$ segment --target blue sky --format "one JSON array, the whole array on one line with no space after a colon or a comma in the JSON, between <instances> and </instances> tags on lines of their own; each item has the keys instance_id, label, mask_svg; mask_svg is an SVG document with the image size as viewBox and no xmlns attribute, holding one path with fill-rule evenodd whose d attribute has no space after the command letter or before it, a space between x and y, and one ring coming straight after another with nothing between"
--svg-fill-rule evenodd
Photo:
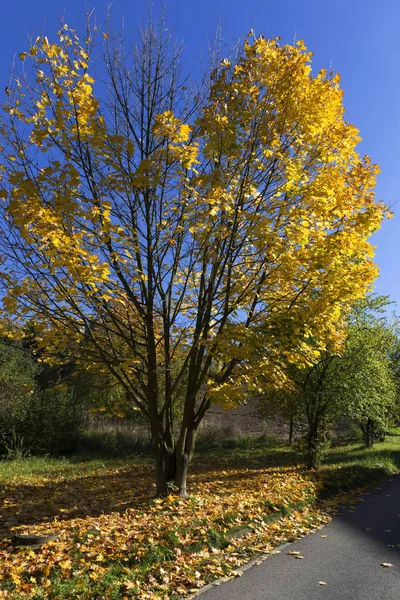
<instances>
[{"instance_id":1,"label":"blue sky","mask_svg":"<svg viewBox=\"0 0 400 600\"><path fill-rule=\"evenodd\" d=\"M379 233L374 236L373 243L377 246L376 261L380 268L380 276L376 283L376 293L389 295L400 304L400 38L400 0L273 0L251 0L239 2L235 0L205 0L201 3L181 0L170 0L167 4L167 21L177 39L185 44L184 58L187 66L195 70L201 55L206 53L208 38L215 30L219 18L222 22L227 43L247 34L250 28L269 37L281 36L284 43L303 38L314 55L313 68L330 67L341 74L348 119L360 129L363 141L359 148L361 153L369 154L381 167L376 196L395 210L395 218L384 223ZM1 7L0 64L0 87L6 87L14 54L26 50L28 35L36 35L44 30L49 38L56 29L60 18L64 13L66 22L74 25L84 21L85 5L89 10L96 8L97 20L102 23L107 2L84 0L18 0L13 4L4 0ZM145 19L149 3L144 0L112 0L113 21L117 28L124 17L125 29L134 33L139 18ZM162 4L155 2L156 12Z\"/></svg>"}]
</instances>

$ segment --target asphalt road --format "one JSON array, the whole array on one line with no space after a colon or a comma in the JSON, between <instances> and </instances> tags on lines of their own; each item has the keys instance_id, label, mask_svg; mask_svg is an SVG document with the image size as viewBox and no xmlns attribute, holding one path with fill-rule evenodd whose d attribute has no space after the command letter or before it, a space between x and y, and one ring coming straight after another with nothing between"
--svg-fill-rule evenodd
<instances>
[{"instance_id":1,"label":"asphalt road","mask_svg":"<svg viewBox=\"0 0 400 600\"><path fill-rule=\"evenodd\" d=\"M260 565L252 567L244 572L242 576L202 592L197 596L201 600L400 600L400 474L380 484L363 495L364 501L357 504L355 508L342 507L340 513L322 529L280 549L281 553L272 555ZM299 560L286 553L298 550L305 559ZM381 563L391 563L393 567L383 567ZM322 581L327 585L318 585Z\"/></svg>"}]
</instances>

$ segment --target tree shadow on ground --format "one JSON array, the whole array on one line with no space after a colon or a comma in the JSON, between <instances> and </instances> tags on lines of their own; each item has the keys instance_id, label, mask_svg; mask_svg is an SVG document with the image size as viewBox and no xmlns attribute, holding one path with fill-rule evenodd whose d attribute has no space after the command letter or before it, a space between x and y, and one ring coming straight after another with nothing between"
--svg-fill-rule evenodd
<instances>
[{"instance_id":1,"label":"tree shadow on ground","mask_svg":"<svg viewBox=\"0 0 400 600\"><path fill-rule=\"evenodd\" d=\"M333 464L347 463L353 461L359 460L361 458L375 462L381 460L382 463L389 458L392 462L400 468L400 451L396 450L380 449L379 445L376 445L370 449L370 453L366 455L366 447L360 444L360 445L354 447L352 451L347 451L344 453L339 448L331 450L329 454L323 462L328 465Z\"/></svg>"},{"instance_id":2,"label":"tree shadow on ground","mask_svg":"<svg viewBox=\"0 0 400 600\"><path fill-rule=\"evenodd\" d=\"M318 488L317 497L320 501L325 501L341 495L350 493L360 488L375 485L379 482L390 477L394 469L400 470L400 450L391 450L374 448L372 453L365 456L365 447L354 447L354 452L345 454L338 452L331 452L326 462L313 476ZM333 469L331 465L339 465L342 463L349 463L353 460L353 464L346 464ZM355 462L361 457L364 457L364 464Z\"/></svg>"},{"instance_id":3,"label":"tree shadow on ground","mask_svg":"<svg viewBox=\"0 0 400 600\"><path fill-rule=\"evenodd\" d=\"M311 476L316 483L317 487L317 499L321 501L329 500L338 496L350 493L365 486L371 485L387 477L388 473L386 469L379 466L373 467L361 465L352 465L333 470L328 468L322 468Z\"/></svg>"},{"instance_id":4,"label":"tree shadow on ground","mask_svg":"<svg viewBox=\"0 0 400 600\"><path fill-rule=\"evenodd\" d=\"M367 544L377 544L382 557L382 562L398 561L400 549L400 525L399 514L400 486L400 475L396 474L388 477L386 473L386 478L376 481L353 501L341 506L337 519L348 527L354 529L355 536L363 536L362 543ZM397 458L400 459L400 452L396 452ZM375 476L378 471L370 473Z\"/></svg>"},{"instance_id":5,"label":"tree shadow on ground","mask_svg":"<svg viewBox=\"0 0 400 600\"><path fill-rule=\"evenodd\" d=\"M78 518L94 517L115 512L122 514L128 509L147 509L155 493L155 477L154 470L147 461L144 465L131 465L127 468L100 469L94 473L74 476L51 481L38 476L37 483L11 482L0 488L0 538L9 538L15 529L21 526L26 527L47 523L51 524L55 519L59 521L68 521ZM199 486L206 485L209 490L221 496L229 495L235 482L245 486L260 469L267 469L268 474L281 473L280 467L284 466L287 474L297 469L296 465L291 465L286 451L270 453L261 460L249 461L244 455L235 461L216 460L216 456L195 462L188 481L190 491L196 492Z\"/></svg>"},{"instance_id":6,"label":"tree shadow on ground","mask_svg":"<svg viewBox=\"0 0 400 600\"><path fill-rule=\"evenodd\" d=\"M230 468L256 468L283 467L290 466L292 467L301 465L301 459L298 453L286 446L280 446L272 448L257 446L253 448L216 448L212 449L204 455L200 454L196 455L194 462L194 472L202 472L210 468L210 463L213 464L213 468L225 469Z\"/></svg>"},{"instance_id":7,"label":"tree shadow on ground","mask_svg":"<svg viewBox=\"0 0 400 600\"><path fill-rule=\"evenodd\" d=\"M19 483L11 483L0 490L0 538L8 538L15 527L51 523L56 519L60 521L68 521L78 518L94 517L104 514L116 512L121 514L128 509L146 509L155 492L154 473L150 466L143 467L136 466L109 473L104 472L52 482L44 481L37 484ZM198 485L204 485L222 496L230 494L234 481L250 481L257 469L246 467L246 469L232 468L225 470L226 465L217 466L210 470L210 464L207 469L196 468L189 478L189 488L195 491ZM275 467L271 467L270 474L280 472ZM295 468L286 468L285 473L291 472Z\"/></svg>"},{"instance_id":8,"label":"tree shadow on ground","mask_svg":"<svg viewBox=\"0 0 400 600\"><path fill-rule=\"evenodd\" d=\"M116 512L122 513L129 508L136 508L148 500L154 492L152 473L150 469L134 466L109 473L105 472L51 482L47 481L39 481L37 485L25 483L11 483L3 487L0 491L0 538L8 537L12 528L21 525L25 526L54 521L54 519L63 520L98 516L103 513Z\"/></svg>"},{"instance_id":9,"label":"tree shadow on ground","mask_svg":"<svg viewBox=\"0 0 400 600\"><path fill-rule=\"evenodd\" d=\"M16 527L51 523L56 519L60 521L67 521L77 518L93 517L114 512L122 513L128 509L146 509L155 492L153 468L147 462L122 468L99 469L97 472L65 478L59 476L56 480L51 481L42 477L35 483L18 482L12 481L0 488L0 538L8 538ZM250 481L257 470L268 469L269 473L279 473L283 466L287 474L299 469L297 454L284 447L279 448L266 448L256 447L253 451L247 447L242 454L235 450L217 449L206 456L199 455L194 462L189 481L189 489L195 490L198 484L206 484L220 494L229 494L230 485L240 478L243 482ZM313 476L317 483L318 497L321 501L336 495L379 480L386 476L385 461L388 452L376 450L374 454L375 466L351 465L336 469L329 468L329 463ZM391 452L392 459L400 468L400 450ZM340 460L341 456L331 456L329 462ZM378 464L380 453L382 457L382 465ZM349 461L349 454L345 458Z\"/></svg>"}]
</instances>

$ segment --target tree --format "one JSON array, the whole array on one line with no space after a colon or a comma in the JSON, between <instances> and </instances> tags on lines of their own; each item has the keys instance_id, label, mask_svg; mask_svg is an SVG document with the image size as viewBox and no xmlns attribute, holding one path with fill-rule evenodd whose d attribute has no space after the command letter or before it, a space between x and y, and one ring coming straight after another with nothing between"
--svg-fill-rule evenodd
<instances>
[{"instance_id":1,"label":"tree","mask_svg":"<svg viewBox=\"0 0 400 600\"><path fill-rule=\"evenodd\" d=\"M0 455L5 452L14 453L27 449L24 444L27 431L26 423L29 419L29 413L32 403L32 396L37 392L35 378L38 371L30 353L25 352L21 346L11 346L7 340L1 340L0 345Z\"/></svg>"},{"instance_id":2,"label":"tree","mask_svg":"<svg viewBox=\"0 0 400 600\"><path fill-rule=\"evenodd\" d=\"M317 470L327 448L329 428L332 424L343 411L346 405L347 395L343 393L348 374L344 371L342 358L336 353L326 349L308 365L301 367L291 366L288 374L293 387L281 391L276 395L275 402L282 404L285 413L295 413L306 422L306 433L303 441L305 460L308 467Z\"/></svg>"},{"instance_id":3,"label":"tree","mask_svg":"<svg viewBox=\"0 0 400 600\"><path fill-rule=\"evenodd\" d=\"M327 348L306 367L289 367L288 379L292 382L292 386L275 393L271 392L264 397L264 402L271 403L271 395L274 406L281 406L284 415L296 412L302 416L307 424L307 432L304 440L306 461L309 468L318 468L326 447L329 428L338 418L346 416L358 423L361 428L366 446L372 446L378 434L388 427L396 412L396 387L395 356L398 346L396 326L383 314L389 304L387 296L368 296L354 304L348 320L346 344L340 354Z\"/></svg>"},{"instance_id":4,"label":"tree","mask_svg":"<svg viewBox=\"0 0 400 600\"><path fill-rule=\"evenodd\" d=\"M266 385L266 389L260 394L257 394L257 412L259 417L264 421L280 419L289 426L288 439L289 446L292 446L295 438L295 431L299 425L302 427L304 423L304 405L296 398L295 389L295 383L294 378L296 374L296 370L293 366L286 382L286 385L278 389Z\"/></svg>"},{"instance_id":5,"label":"tree","mask_svg":"<svg viewBox=\"0 0 400 600\"><path fill-rule=\"evenodd\" d=\"M348 415L360 425L365 445L370 448L376 439L382 437L395 418L397 410L397 380L395 358L399 342L396 322L390 323L386 316L378 316L384 311L388 304L387 297L373 297L367 299L356 306L352 316L346 352L343 358L344 370L348 375L347 380L348 396L346 410Z\"/></svg>"},{"instance_id":6,"label":"tree","mask_svg":"<svg viewBox=\"0 0 400 600\"><path fill-rule=\"evenodd\" d=\"M164 25L148 24L130 50L121 37L88 28L81 41L76 31L63 24L54 43L41 35L21 57L22 74L14 73L1 126L3 184L2 279L5 285L4 310L21 321L33 318L41 347L55 354L73 342L81 345L80 362L108 371L125 390L128 398L148 419L155 453L158 494L168 494L168 481L173 480L184 496L188 466L193 453L197 430L212 401L232 403L247 390L259 389L259 374L277 386L284 377L286 364L308 361L329 343L336 347L342 343L343 315L355 298L362 296L377 274L368 237L378 229L386 208L373 200L376 165L357 154L358 132L345 118L338 76L323 70L313 76L310 55L301 41L296 46L280 45L278 40L248 36L236 58L219 60L196 92L182 72L180 58ZM173 413L177 402L182 403L180 416Z\"/></svg>"},{"instance_id":7,"label":"tree","mask_svg":"<svg viewBox=\"0 0 400 600\"><path fill-rule=\"evenodd\" d=\"M38 358L36 351L26 342L0 339L0 455L6 452L10 456L17 456L28 453L64 453L70 451L76 447L83 420L84 410L82 399L77 397L74 386L65 384L65 377L60 378L60 369L50 368ZM59 385L62 380L64 385Z\"/></svg>"}]
</instances>

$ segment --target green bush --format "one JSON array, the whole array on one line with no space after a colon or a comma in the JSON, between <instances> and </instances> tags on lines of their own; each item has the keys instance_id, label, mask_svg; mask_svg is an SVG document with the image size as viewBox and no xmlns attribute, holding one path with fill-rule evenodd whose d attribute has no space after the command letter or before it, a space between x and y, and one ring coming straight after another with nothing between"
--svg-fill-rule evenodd
<instances>
[{"instance_id":1,"label":"green bush","mask_svg":"<svg viewBox=\"0 0 400 600\"><path fill-rule=\"evenodd\" d=\"M30 453L46 453L57 454L73 450L76 446L82 422L83 412L72 387L66 390L61 390L54 386L46 389L42 383L43 368L36 360L31 350L20 345L4 342L0 344L0 454L15 457Z\"/></svg>"},{"instance_id":2,"label":"green bush","mask_svg":"<svg viewBox=\"0 0 400 600\"><path fill-rule=\"evenodd\" d=\"M39 453L60 454L72 452L77 447L83 422L83 409L80 405L73 389L60 390L49 388L34 395L30 404L30 412L26 424L29 429L25 434L26 444L30 451L35 454Z\"/></svg>"}]
</instances>

